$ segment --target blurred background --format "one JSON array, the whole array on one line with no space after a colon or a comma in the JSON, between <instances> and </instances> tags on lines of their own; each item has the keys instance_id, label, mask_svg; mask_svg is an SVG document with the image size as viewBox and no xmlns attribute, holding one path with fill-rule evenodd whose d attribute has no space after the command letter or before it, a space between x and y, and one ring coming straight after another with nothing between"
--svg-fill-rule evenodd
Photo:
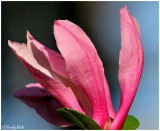
<instances>
[{"instance_id":1,"label":"blurred background","mask_svg":"<svg viewBox=\"0 0 160 131\"><path fill-rule=\"evenodd\" d=\"M1 2L2 17L1 22L2 39L1 43L2 59L2 105L1 124L3 130L3 125L7 125L11 126L16 125L23 125L24 129L64 129L62 128L54 127L45 121L32 109L27 106L19 100L13 97L12 93L19 90L29 83L36 82L22 65L8 46L8 40L19 42L26 42L26 31L29 30L32 35L40 42L46 46L55 50L58 51L53 33L53 24L54 20L63 19L67 19L75 23L81 27L91 39L94 44L103 63L111 94L113 104L116 112L118 110L120 102L120 91L118 79L118 67L119 53L121 45L120 28L120 17L119 10L126 4L130 12L137 20L140 26L141 32L141 40L144 51L145 60L144 61L144 67L138 90L136 96L129 113L130 115L134 115L140 122L139 128L144 130L148 129L152 130L155 129L159 129L159 2L141 2L137 1L133 2L81 2L5 2Z\"/></svg>"}]
</instances>

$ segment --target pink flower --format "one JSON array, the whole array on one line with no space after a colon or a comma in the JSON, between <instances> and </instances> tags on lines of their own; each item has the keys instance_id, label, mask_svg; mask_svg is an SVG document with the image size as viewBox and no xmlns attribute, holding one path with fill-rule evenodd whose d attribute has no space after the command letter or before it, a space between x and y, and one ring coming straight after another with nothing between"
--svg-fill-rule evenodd
<instances>
[{"instance_id":1,"label":"pink flower","mask_svg":"<svg viewBox=\"0 0 160 131\"><path fill-rule=\"evenodd\" d=\"M137 90L142 71L144 58L142 46L140 40L140 30L137 21L129 13L126 6L120 10L121 18L121 27L122 47L120 52L119 65L119 79L121 91L121 100L120 107L116 115L115 113L112 104L107 81L105 77L103 66L95 48L91 41L82 29L68 20L58 20L54 22L54 33L56 40L58 49L60 50L61 54L46 47L34 39L32 35L27 30L27 45L9 41L9 45L21 62L36 80L38 83L29 84L24 88L13 94L18 98L31 107L35 109L38 114L51 124L63 127L71 125L65 121L59 116L56 113L56 109L63 107L67 107L81 112L87 115L98 123L103 130L107 119L110 117L114 120L111 121L109 129L121 129L123 125L134 98Z\"/></svg>"}]
</instances>

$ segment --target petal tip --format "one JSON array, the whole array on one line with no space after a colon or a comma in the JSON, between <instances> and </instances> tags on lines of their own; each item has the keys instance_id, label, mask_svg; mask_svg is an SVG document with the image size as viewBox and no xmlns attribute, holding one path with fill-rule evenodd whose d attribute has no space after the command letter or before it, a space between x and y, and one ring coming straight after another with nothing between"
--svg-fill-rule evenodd
<instances>
[{"instance_id":1,"label":"petal tip","mask_svg":"<svg viewBox=\"0 0 160 131\"><path fill-rule=\"evenodd\" d=\"M8 40L8 45L11 49L13 46L14 42L13 42L10 40Z\"/></svg>"},{"instance_id":2,"label":"petal tip","mask_svg":"<svg viewBox=\"0 0 160 131\"><path fill-rule=\"evenodd\" d=\"M60 20L54 20L54 25L57 25Z\"/></svg>"},{"instance_id":3,"label":"petal tip","mask_svg":"<svg viewBox=\"0 0 160 131\"><path fill-rule=\"evenodd\" d=\"M19 93L18 92L14 92L13 95L14 97L18 98L19 97Z\"/></svg>"},{"instance_id":4,"label":"petal tip","mask_svg":"<svg viewBox=\"0 0 160 131\"><path fill-rule=\"evenodd\" d=\"M125 6L120 10L120 14L122 15L123 13L128 12L127 5L123 5Z\"/></svg>"},{"instance_id":5,"label":"petal tip","mask_svg":"<svg viewBox=\"0 0 160 131\"><path fill-rule=\"evenodd\" d=\"M27 39L32 40L33 38L33 37L30 33L28 29L27 32Z\"/></svg>"},{"instance_id":6,"label":"petal tip","mask_svg":"<svg viewBox=\"0 0 160 131\"><path fill-rule=\"evenodd\" d=\"M54 24L57 25L64 24L65 22L69 22L67 19L65 20L54 20Z\"/></svg>"},{"instance_id":7,"label":"petal tip","mask_svg":"<svg viewBox=\"0 0 160 131\"><path fill-rule=\"evenodd\" d=\"M55 29L58 25L59 27L59 21L61 20L54 20L54 25L53 26L54 34L56 29Z\"/></svg>"},{"instance_id":8,"label":"petal tip","mask_svg":"<svg viewBox=\"0 0 160 131\"><path fill-rule=\"evenodd\" d=\"M59 20L54 20L54 24L55 23Z\"/></svg>"},{"instance_id":9,"label":"petal tip","mask_svg":"<svg viewBox=\"0 0 160 131\"><path fill-rule=\"evenodd\" d=\"M8 40L8 45L12 44L14 43L10 40Z\"/></svg>"},{"instance_id":10,"label":"petal tip","mask_svg":"<svg viewBox=\"0 0 160 131\"><path fill-rule=\"evenodd\" d=\"M126 6L125 4L123 8L127 9L127 4Z\"/></svg>"}]
</instances>

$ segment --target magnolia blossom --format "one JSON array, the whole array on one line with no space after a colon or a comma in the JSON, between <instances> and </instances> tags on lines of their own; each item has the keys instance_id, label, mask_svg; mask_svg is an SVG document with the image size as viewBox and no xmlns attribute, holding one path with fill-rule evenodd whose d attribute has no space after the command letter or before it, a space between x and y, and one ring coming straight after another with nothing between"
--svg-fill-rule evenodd
<instances>
[{"instance_id":1,"label":"magnolia blossom","mask_svg":"<svg viewBox=\"0 0 160 131\"><path fill-rule=\"evenodd\" d=\"M122 129L126 117L128 113L136 93L141 75L142 71L144 58L142 46L140 40L140 30L136 19L130 15L126 6L120 10L121 20L121 48L119 60L119 71L118 75L121 91L121 100L118 112L115 114L112 104L108 84L105 77L103 65L94 46L91 41L82 29L73 23L67 20L56 20L54 23L54 34L58 48L61 54L44 46L40 43L27 31L27 44L14 42L9 41L9 45L21 62L35 79L38 83L27 84L24 88L13 94L18 98L31 107L35 109L37 113L49 123L57 126L66 127L71 125L60 117L56 112L56 109L63 107L67 107L84 113L98 123L102 129L106 129L105 124L108 118L112 118L109 124L109 129Z\"/></svg>"}]
</instances>

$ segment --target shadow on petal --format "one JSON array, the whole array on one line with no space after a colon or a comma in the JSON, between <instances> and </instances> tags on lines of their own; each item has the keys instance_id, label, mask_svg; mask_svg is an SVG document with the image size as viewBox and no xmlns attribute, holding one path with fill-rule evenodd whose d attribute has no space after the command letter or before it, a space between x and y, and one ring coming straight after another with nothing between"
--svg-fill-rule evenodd
<instances>
[{"instance_id":1,"label":"shadow on petal","mask_svg":"<svg viewBox=\"0 0 160 131\"><path fill-rule=\"evenodd\" d=\"M30 107L35 109L38 114L45 120L49 123L56 126L65 127L72 126L67 122L60 116L56 113L56 109L62 108L63 106L57 101L47 92L39 85L33 84L31 84L33 87L27 85L27 86L19 91L14 93L14 96L19 99Z\"/></svg>"}]
</instances>

